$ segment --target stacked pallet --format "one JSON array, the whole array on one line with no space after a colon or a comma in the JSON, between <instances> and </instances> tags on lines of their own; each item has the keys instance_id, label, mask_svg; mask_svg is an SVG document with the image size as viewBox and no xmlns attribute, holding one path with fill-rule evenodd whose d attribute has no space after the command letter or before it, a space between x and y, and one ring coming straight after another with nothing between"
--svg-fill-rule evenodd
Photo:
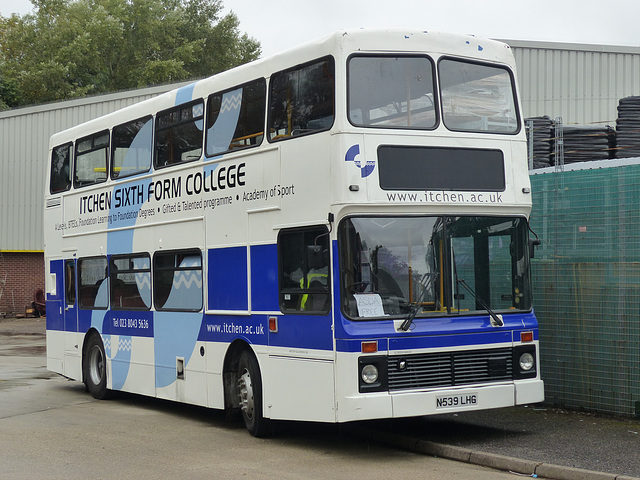
<instances>
[{"instance_id":1,"label":"stacked pallet","mask_svg":"<svg viewBox=\"0 0 640 480\"><path fill-rule=\"evenodd\" d=\"M632 96L621 99L617 108L618 112L618 118L616 123L617 137L617 143L616 158L640 157L640 96Z\"/></svg>"},{"instance_id":2,"label":"stacked pallet","mask_svg":"<svg viewBox=\"0 0 640 480\"><path fill-rule=\"evenodd\" d=\"M603 126L599 125L563 125L561 128L562 132L564 151L564 164L602 160L613 158L615 143L615 133L614 129L607 125ZM557 141L556 137L553 142Z\"/></svg>"},{"instance_id":3,"label":"stacked pallet","mask_svg":"<svg viewBox=\"0 0 640 480\"><path fill-rule=\"evenodd\" d=\"M532 147L528 150L533 153L533 169L549 167L551 165L550 160L551 149L552 141L553 123L549 116L539 116L525 119L525 125L533 127L528 132L528 141L532 143Z\"/></svg>"}]
</instances>

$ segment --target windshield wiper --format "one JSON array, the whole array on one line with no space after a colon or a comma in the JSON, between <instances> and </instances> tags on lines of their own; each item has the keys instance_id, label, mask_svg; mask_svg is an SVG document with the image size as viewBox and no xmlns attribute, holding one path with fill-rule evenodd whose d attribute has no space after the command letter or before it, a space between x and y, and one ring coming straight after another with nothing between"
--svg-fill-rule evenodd
<instances>
[{"instance_id":1,"label":"windshield wiper","mask_svg":"<svg viewBox=\"0 0 640 480\"><path fill-rule=\"evenodd\" d=\"M422 287L422 291L419 297L415 303L409 303L413 308L411 312L407 316L401 325L400 324L399 330L404 331L408 331L419 311L423 301L426 294L429 289L429 281L433 282L433 280L428 272L423 274L423 275L419 283Z\"/></svg>"},{"instance_id":2,"label":"windshield wiper","mask_svg":"<svg viewBox=\"0 0 640 480\"><path fill-rule=\"evenodd\" d=\"M475 298L476 302L480 304L489 314L497 326L503 326L504 324L503 320L496 314L491 309L482 298L480 298L470 286L466 283L464 279L456 279L457 283L461 285Z\"/></svg>"},{"instance_id":3,"label":"windshield wiper","mask_svg":"<svg viewBox=\"0 0 640 480\"><path fill-rule=\"evenodd\" d=\"M420 300L413 304L408 305L412 305L413 309L407 316L401 325L400 324L399 330L404 331L408 331L412 323L421 307L422 300Z\"/></svg>"}]
</instances>

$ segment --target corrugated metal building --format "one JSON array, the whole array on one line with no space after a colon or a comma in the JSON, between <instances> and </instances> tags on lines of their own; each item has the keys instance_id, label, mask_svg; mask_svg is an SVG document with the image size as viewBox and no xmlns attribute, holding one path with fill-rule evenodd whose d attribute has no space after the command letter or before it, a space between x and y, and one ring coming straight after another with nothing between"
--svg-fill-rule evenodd
<instances>
[{"instance_id":1,"label":"corrugated metal building","mask_svg":"<svg viewBox=\"0 0 640 480\"><path fill-rule=\"evenodd\" d=\"M26 280L36 276L41 279L42 275L28 271L28 277L14 277L9 271L25 272L25 268L12 267L23 261L22 255L40 255L43 248L42 211L48 139L53 133L171 89L174 85L125 92L4 112L0 112L0 312L21 312L33 295L33 285ZM519 69L519 82L525 117L544 115L563 118L565 123L615 122L617 102L620 98L631 95L640 95L640 48L561 44L505 40L512 46Z\"/></svg>"},{"instance_id":2,"label":"corrugated metal building","mask_svg":"<svg viewBox=\"0 0 640 480\"><path fill-rule=\"evenodd\" d=\"M640 95L640 47L607 46L502 40L512 46L518 70L520 93L525 116L530 117L547 115L553 118L562 117L564 124L583 124L602 123L614 126L617 116L616 108L620 99L631 95Z\"/></svg>"},{"instance_id":3,"label":"corrugated metal building","mask_svg":"<svg viewBox=\"0 0 640 480\"><path fill-rule=\"evenodd\" d=\"M42 252L44 243L43 230L43 206L49 137L54 133L167 91L176 87L172 85L144 89L0 112L0 313L21 313L34 301L34 292L44 286L44 269Z\"/></svg>"}]
</instances>

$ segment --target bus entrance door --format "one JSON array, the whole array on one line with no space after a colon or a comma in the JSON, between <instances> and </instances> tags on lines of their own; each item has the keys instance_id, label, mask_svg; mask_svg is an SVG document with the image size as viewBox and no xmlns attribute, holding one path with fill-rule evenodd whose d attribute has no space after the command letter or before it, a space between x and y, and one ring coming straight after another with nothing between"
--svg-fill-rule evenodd
<instances>
[{"instance_id":1,"label":"bus entrance door","mask_svg":"<svg viewBox=\"0 0 640 480\"><path fill-rule=\"evenodd\" d=\"M63 301L64 305L63 318L65 332L78 332L78 308L76 291L76 267L75 260L66 260L64 264L64 297ZM76 360L81 354L82 347L77 335L70 335L65 335L64 358L64 364L65 376L72 378L78 378L78 372L75 371L81 363Z\"/></svg>"}]
</instances>

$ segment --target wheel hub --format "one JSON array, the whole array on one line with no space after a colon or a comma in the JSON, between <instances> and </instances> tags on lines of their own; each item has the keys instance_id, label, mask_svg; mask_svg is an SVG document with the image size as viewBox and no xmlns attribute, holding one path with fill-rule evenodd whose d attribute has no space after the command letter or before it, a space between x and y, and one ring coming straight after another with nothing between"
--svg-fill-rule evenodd
<instances>
[{"instance_id":1,"label":"wheel hub","mask_svg":"<svg viewBox=\"0 0 640 480\"><path fill-rule=\"evenodd\" d=\"M245 369L244 371L238 380L238 387L240 404L240 408L248 418L252 418L254 413L254 397L251 379L249 372Z\"/></svg>"},{"instance_id":2,"label":"wheel hub","mask_svg":"<svg viewBox=\"0 0 640 480\"><path fill-rule=\"evenodd\" d=\"M99 347L96 345L94 345L90 352L89 361L89 373L91 380L94 385L98 385L101 382L104 369L104 364L103 366L104 359Z\"/></svg>"}]
</instances>

